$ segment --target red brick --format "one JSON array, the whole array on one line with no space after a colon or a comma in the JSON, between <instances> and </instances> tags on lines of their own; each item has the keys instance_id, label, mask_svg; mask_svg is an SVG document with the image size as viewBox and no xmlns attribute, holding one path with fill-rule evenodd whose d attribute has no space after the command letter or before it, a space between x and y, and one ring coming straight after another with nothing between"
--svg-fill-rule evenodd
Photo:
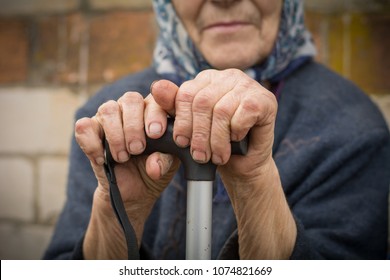
<instances>
[{"instance_id":1,"label":"red brick","mask_svg":"<svg viewBox=\"0 0 390 280\"><path fill-rule=\"evenodd\" d=\"M109 0L111 1L103 0L88 0L89 4L89 6L93 9L99 10L120 9L151 9L152 4L152 0Z\"/></svg>"},{"instance_id":2,"label":"red brick","mask_svg":"<svg viewBox=\"0 0 390 280\"><path fill-rule=\"evenodd\" d=\"M65 22L66 26L65 27L66 32L60 31L61 44L59 49L60 55L60 67L58 73L58 80L63 83L78 83L82 82L82 77L79 76L84 74L80 72L80 51L83 46L88 47L85 38L88 33L88 20L81 14L75 13L77 14L68 15Z\"/></svg>"},{"instance_id":3,"label":"red brick","mask_svg":"<svg viewBox=\"0 0 390 280\"><path fill-rule=\"evenodd\" d=\"M74 10L78 8L80 4L81 0L26 0L14 0L12 1L8 0L0 1L2 5L1 6L0 14L8 16L18 16L22 15L34 16L38 14L57 14L61 13L64 14Z\"/></svg>"},{"instance_id":4,"label":"red brick","mask_svg":"<svg viewBox=\"0 0 390 280\"><path fill-rule=\"evenodd\" d=\"M38 83L72 84L76 84L80 81L79 74L79 56L82 39L87 33L85 26L86 20L79 14L69 14L71 15L45 17L37 20L37 29L35 41L35 46L33 56L33 65L34 69L33 80Z\"/></svg>"},{"instance_id":5,"label":"red brick","mask_svg":"<svg viewBox=\"0 0 390 280\"><path fill-rule=\"evenodd\" d=\"M38 20L36 27L34 42L35 45L33 49L32 58L32 66L34 70L32 72L32 80L37 83L42 82L53 82L55 76L58 70L58 47L60 43L58 33L60 21L59 17L49 17Z\"/></svg>"},{"instance_id":6,"label":"red brick","mask_svg":"<svg viewBox=\"0 0 390 280\"><path fill-rule=\"evenodd\" d=\"M154 24L154 17L152 11L143 11L133 12L130 11L126 12L112 12L94 17L90 22L89 53L89 82L108 82L130 73L144 68L150 65L152 53L154 46L156 32Z\"/></svg>"},{"instance_id":7,"label":"red brick","mask_svg":"<svg viewBox=\"0 0 390 280\"><path fill-rule=\"evenodd\" d=\"M11 83L25 81L27 78L29 57L28 56L29 47L28 34L28 24L25 20L9 19L0 19L0 83Z\"/></svg>"}]
</instances>

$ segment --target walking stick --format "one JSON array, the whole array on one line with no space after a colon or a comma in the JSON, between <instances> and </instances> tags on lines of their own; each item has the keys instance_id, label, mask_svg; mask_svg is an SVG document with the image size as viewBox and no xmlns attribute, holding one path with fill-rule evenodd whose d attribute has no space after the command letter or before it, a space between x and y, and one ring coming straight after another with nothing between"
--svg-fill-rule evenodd
<instances>
[{"instance_id":1,"label":"walking stick","mask_svg":"<svg viewBox=\"0 0 390 280\"><path fill-rule=\"evenodd\" d=\"M161 138L155 139L146 138L146 149L143 154L150 154L154 152L159 152L171 154L177 156L181 161L184 167L185 175L187 182L187 208L186 249L186 259L197 260L204 260L211 259L212 210L212 188L216 170L216 165L210 162L203 164L195 162L192 158L189 147L183 148L177 146L173 140L173 118L168 118L167 130ZM128 246L128 251L129 258L137 258L137 253L134 248L135 234L129 222L120 197L119 189L117 189L114 171L114 167L115 163L110 153L107 141L105 141L106 164L105 162L106 173L110 183L111 194L113 207L125 233ZM231 153L238 155L245 155L249 144L246 138L239 142L231 142ZM131 250L130 246L134 247Z\"/></svg>"}]
</instances>

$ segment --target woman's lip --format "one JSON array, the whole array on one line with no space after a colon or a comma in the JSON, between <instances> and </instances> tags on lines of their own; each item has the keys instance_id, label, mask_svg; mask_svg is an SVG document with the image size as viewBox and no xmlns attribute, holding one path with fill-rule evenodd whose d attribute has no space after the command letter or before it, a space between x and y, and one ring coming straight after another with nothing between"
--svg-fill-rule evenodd
<instances>
[{"instance_id":1,"label":"woman's lip","mask_svg":"<svg viewBox=\"0 0 390 280\"><path fill-rule=\"evenodd\" d=\"M248 22L235 21L233 22L219 22L210 24L203 28L203 30L208 30L217 29L222 31L224 30L226 31L233 30L246 26L250 25L249 24Z\"/></svg>"}]
</instances>

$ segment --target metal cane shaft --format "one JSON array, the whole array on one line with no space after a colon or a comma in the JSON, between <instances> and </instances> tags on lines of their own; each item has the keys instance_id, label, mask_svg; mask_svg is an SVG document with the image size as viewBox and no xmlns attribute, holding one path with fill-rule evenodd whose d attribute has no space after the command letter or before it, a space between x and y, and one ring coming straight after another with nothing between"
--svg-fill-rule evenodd
<instances>
[{"instance_id":1,"label":"metal cane shaft","mask_svg":"<svg viewBox=\"0 0 390 280\"><path fill-rule=\"evenodd\" d=\"M213 181L188 181L187 198L187 218L186 241L186 259L191 260L206 260L211 259L211 249L212 227L212 189Z\"/></svg>"}]
</instances>

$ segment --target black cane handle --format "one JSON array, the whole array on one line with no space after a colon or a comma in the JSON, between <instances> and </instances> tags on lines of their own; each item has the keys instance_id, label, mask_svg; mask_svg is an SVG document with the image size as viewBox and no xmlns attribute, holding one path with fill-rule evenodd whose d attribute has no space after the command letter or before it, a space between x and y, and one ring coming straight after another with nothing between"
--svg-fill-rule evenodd
<instances>
[{"instance_id":1,"label":"black cane handle","mask_svg":"<svg viewBox=\"0 0 390 280\"><path fill-rule=\"evenodd\" d=\"M206 163L199 163L193 160L190 150L190 147L183 148L176 145L173 139L173 128L174 118L167 118L167 128L163 136L157 139L153 139L146 137L146 148L142 155L148 155L154 152L159 152L171 154L177 156L181 161L184 167L186 180L197 181L214 181L216 169L217 166L210 161ZM231 154L238 155L246 155L248 148L248 138L247 135L244 139L238 142L231 142ZM106 161L112 161L113 159L108 148L108 144L106 142Z\"/></svg>"}]
</instances>

